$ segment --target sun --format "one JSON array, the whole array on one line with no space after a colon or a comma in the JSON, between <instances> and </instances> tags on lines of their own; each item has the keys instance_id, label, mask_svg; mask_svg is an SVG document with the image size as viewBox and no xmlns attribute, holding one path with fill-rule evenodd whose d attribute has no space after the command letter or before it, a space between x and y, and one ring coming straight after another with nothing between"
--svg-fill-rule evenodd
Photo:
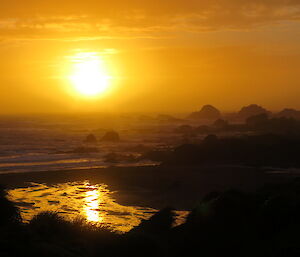
<instances>
[{"instance_id":1,"label":"sun","mask_svg":"<svg viewBox=\"0 0 300 257\"><path fill-rule=\"evenodd\" d=\"M68 77L77 93L83 96L91 97L99 95L104 93L109 87L110 81L110 77L106 69L103 61L100 56L97 55L97 53L77 53L72 59L73 65L71 75Z\"/></svg>"}]
</instances>

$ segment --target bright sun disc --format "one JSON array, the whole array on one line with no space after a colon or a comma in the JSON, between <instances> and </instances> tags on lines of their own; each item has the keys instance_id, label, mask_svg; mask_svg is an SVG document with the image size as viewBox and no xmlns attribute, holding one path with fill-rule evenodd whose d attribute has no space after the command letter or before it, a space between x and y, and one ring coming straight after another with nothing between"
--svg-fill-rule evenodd
<instances>
[{"instance_id":1,"label":"bright sun disc","mask_svg":"<svg viewBox=\"0 0 300 257\"><path fill-rule=\"evenodd\" d=\"M70 77L69 76L70 80L74 86L76 91L80 94L86 96L95 96L104 93L108 89L110 77L107 74L104 67L103 62L95 53L83 53L75 56L73 62L74 62L73 71Z\"/></svg>"}]
</instances>

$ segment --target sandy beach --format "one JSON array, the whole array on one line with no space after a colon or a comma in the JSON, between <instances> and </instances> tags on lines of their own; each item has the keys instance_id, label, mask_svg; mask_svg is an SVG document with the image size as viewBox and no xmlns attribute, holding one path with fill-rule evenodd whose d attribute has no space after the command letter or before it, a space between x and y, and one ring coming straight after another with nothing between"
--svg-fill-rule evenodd
<instances>
[{"instance_id":1,"label":"sandy beach","mask_svg":"<svg viewBox=\"0 0 300 257\"><path fill-rule=\"evenodd\" d=\"M0 174L0 184L4 185L7 189L29 186L30 182L50 185L70 182L87 181L92 184L103 184L107 185L110 191L114 192L113 195L117 202L124 205L143 206L159 209L169 206L179 209L187 210L193 208L202 197L206 194L213 191L222 191L228 189L238 189L246 191L252 191L257 189L270 180L260 169L247 167L233 166L170 167L154 166L149 167L115 167L91 169L73 170L65 170L45 172L37 172L6 174Z\"/></svg>"}]
</instances>

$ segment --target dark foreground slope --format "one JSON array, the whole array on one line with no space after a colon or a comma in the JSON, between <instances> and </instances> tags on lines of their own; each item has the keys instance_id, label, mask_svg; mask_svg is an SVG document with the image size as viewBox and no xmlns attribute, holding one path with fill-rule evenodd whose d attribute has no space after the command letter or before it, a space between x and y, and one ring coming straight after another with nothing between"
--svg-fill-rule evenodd
<instances>
[{"instance_id":1,"label":"dark foreground slope","mask_svg":"<svg viewBox=\"0 0 300 257\"><path fill-rule=\"evenodd\" d=\"M300 239L299 235L300 223L300 183L298 179L288 184L284 184L263 188L254 193L244 193L233 190L220 193L213 192L203 197L196 208L192 210L185 223L176 227L172 226L174 215L171 208L164 209L126 234L117 234L105 228L88 224L81 220L68 221L54 213L42 213L35 217L27 224L22 223L18 211L5 197L4 191L1 192L0 203L1 210L0 215L0 256L62 256L67 257L126 256L130 257L137 256L210 256L214 257L225 256L250 256L279 257L299 256L300 250Z\"/></svg>"}]
</instances>

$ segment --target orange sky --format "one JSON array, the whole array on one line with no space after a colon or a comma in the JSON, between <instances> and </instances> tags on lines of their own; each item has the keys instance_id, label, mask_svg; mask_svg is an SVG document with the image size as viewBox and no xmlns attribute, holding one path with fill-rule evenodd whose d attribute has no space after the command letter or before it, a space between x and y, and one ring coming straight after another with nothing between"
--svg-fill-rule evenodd
<instances>
[{"instance_id":1,"label":"orange sky","mask_svg":"<svg viewBox=\"0 0 300 257\"><path fill-rule=\"evenodd\" d=\"M284 107L300 108L300 16L300 0L294 0L187 0L134 0L130 1L118 0L103 1L99 0L72 1L66 0L12 0L1 2L0 17L0 88L0 113L40 112L99 111L135 111L183 112L199 109L201 105L209 103L228 111L238 109L243 105L254 103L261 104L270 109L280 109ZM71 66L68 58L80 53L92 53L98 53L112 77L109 92L94 98L84 98L72 93L72 87L66 79Z\"/></svg>"}]
</instances>

